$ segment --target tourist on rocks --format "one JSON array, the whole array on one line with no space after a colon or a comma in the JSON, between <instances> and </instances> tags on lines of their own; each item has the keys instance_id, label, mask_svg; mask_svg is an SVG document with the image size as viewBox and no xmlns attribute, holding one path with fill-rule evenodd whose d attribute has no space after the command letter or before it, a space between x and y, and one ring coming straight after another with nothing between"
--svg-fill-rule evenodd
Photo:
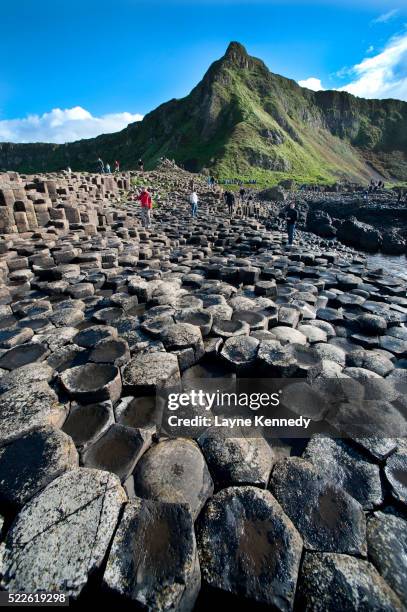
<instances>
[{"instance_id":1,"label":"tourist on rocks","mask_svg":"<svg viewBox=\"0 0 407 612\"><path fill-rule=\"evenodd\" d=\"M69 165L66 170L66 172L69 174L67 175L71 175L72 171Z\"/></svg>"},{"instance_id":2,"label":"tourist on rocks","mask_svg":"<svg viewBox=\"0 0 407 612\"><path fill-rule=\"evenodd\" d=\"M144 171L144 163L142 159L140 158L138 162L138 167L139 171Z\"/></svg>"},{"instance_id":3,"label":"tourist on rocks","mask_svg":"<svg viewBox=\"0 0 407 612\"><path fill-rule=\"evenodd\" d=\"M118 160L117 159L114 163L114 172L116 173L120 172L120 164Z\"/></svg>"},{"instance_id":4,"label":"tourist on rocks","mask_svg":"<svg viewBox=\"0 0 407 612\"><path fill-rule=\"evenodd\" d=\"M108 163L106 163L105 170L106 173L111 173L111 171L110 164Z\"/></svg>"},{"instance_id":5,"label":"tourist on rocks","mask_svg":"<svg viewBox=\"0 0 407 612\"><path fill-rule=\"evenodd\" d=\"M233 193L229 191L226 191L224 195L225 200L228 207L228 209L230 217L234 216L233 215L234 208L235 204L235 197Z\"/></svg>"},{"instance_id":6,"label":"tourist on rocks","mask_svg":"<svg viewBox=\"0 0 407 612\"><path fill-rule=\"evenodd\" d=\"M140 194L138 195L137 200L141 202L141 220L143 227L149 228L151 224L152 197L146 187L143 187Z\"/></svg>"},{"instance_id":7,"label":"tourist on rocks","mask_svg":"<svg viewBox=\"0 0 407 612\"><path fill-rule=\"evenodd\" d=\"M97 161L98 171L99 173L103 174L105 170L104 165L104 163L100 157L99 157Z\"/></svg>"},{"instance_id":8,"label":"tourist on rocks","mask_svg":"<svg viewBox=\"0 0 407 612\"><path fill-rule=\"evenodd\" d=\"M239 192L240 199L240 203L243 208L244 203L245 195L245 193L246 193L244 188L242 187Z\"/></svg>"},{"instance_id":9,"label":"tourist on rocks","mask_svg":"<svg viewBox=\"0 0 407 612\"><path fill-rule=\"evenodd\" d=\"M286 216L287 222L288 244L290 247L293 244L295 235L296 224L298 220L298 211L295 207L295 202L290 202L288 212L287 210Z\"/></svg>"},{"instance_id":10,"label":"tourist on rocks","mask_svg":"<svg viewBox=\"0 0 407 612\"><path fill-rule=\"evenodd\" d=\"M191 214L192 218L195 218L197 214L198 210L198 196L196 192L194 191L193 190L189 197L189 201L191 206Z\"/></svg>"}]
</instances>

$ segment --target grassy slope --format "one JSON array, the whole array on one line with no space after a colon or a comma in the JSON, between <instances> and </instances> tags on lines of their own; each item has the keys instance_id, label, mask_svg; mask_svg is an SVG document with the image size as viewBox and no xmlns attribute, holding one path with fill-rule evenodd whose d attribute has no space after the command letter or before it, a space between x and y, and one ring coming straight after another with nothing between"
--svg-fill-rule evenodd
<instances>
[{"instance_id":1,"label":"grassy slope","mask_svg":"<svg viewBox=\"0 0 407 612\"><path fill-rule=\"evenodd\" d=\"M183 99L169 101L147 115L141 123L133 124L121 132L65 145L0 145L0 165L28 172L60 169L69 165L74 169L94 170L98 155L107 161L120 160L123 168L134 168L141 155L148 169L154 167L161 156L171 157L191 170L207 169L221 178L235 177L256 179L260 183L274 183L284 178L293 178L300 182L330 183L342 178L365 181L369 177L368 164L388 179L395 177L400 181L407 180L407 103L393 100L362 100L342 92L325 91L316 93L300 87L293 81L271 73L260 60L250 57L239 43L232 43L225 55L211 66L201 82Z\"/></svg>"}]
</instances>

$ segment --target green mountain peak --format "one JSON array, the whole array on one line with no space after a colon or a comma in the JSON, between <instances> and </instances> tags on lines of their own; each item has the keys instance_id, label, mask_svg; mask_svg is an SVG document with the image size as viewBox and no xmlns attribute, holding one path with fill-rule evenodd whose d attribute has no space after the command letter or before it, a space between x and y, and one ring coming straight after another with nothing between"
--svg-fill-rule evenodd
<instances>
[{"instance_id":1,"label":"green mountain peak","mask_svg":"<svg viewBox=\"0 0 407 612\"><path fill-rule=\"evenodd\" d=\"M0 168L24 171L55 170L70 166L74 169L94 169L99 155L106 161L119 159L123 168L135 168L139 156L144 159L146 168L152 168L162 156L171 157L191 171L207 170L221 177L248 177L270 182L289 176L301 181L333 182L339 179L366 180L375 173L390 179L407 180L407 103L396 100L363 100L343 92L333 91L314 92L301 87L294 81L270 72L262 61L249 55L243 45L234 41L229 44L224 56L211 65L200 83L184 98L167 102L145 116L143 121L131 124L120 132L62 145L0 143Z\"/></svg>"}]
</instances>

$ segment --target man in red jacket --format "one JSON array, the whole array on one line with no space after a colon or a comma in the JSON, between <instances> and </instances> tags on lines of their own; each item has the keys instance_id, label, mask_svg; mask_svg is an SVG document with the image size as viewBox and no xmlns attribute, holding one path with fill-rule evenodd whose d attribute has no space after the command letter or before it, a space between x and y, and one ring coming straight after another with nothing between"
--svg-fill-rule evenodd
<instances>
[{"instance_id":1,"label":"man in red jacket","mask_svg":"<svg viewBox=\"0 0 407 612\"><path fill-rule=\"evenodd\" d=\"M152 200L151 196L147 189L148 188L143 187L140 194L138 195L137 200L141 202L141 219L143 227L149 227L151 224L151 220Z\"/></svg>"}]
</instances>

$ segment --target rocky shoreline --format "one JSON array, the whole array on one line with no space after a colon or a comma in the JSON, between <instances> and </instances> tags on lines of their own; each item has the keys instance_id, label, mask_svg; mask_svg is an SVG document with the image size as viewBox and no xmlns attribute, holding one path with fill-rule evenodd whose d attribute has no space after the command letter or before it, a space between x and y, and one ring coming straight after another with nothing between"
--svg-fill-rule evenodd
<instances>
[{"instance_id":1,"label":"rocky shoreline","mask_svg":"<svg viewBox=\"0 0 407 612\"><path fill-rule=\"evenodd\" d=\"M1 588L10 591L63 591L79 603L93 600L130 602L150 610L200 610L215 602L298 611L362 609L403 610L406 602L407 542L407 461L405 392L407 381L407 302L405 281L388 271L368 269L365 257L350 247L300 230L294 247L289 250L267 204L255 201L249 217L228 219L223 201L199 178L169 165L136 178L152 187L155 204L152 227L142 228L138 204L130 200L130 175L61 174L26 176L10 173L0 175L0 417ZM327 422L336 434L299 441L212 435L206 431L184 438L168 437L157 426L156 392L165 385L188 389L196 379L261 377L301 380L309 386L297 409L316 422ZM357 416L358 402L343 391L348 384L360 394L379 423L376 437L344 432L347 415ZM199 218L192 221L186 197L192 177L200 198ZM327 405L318 403L319 392L331 381L343 395Z\"/></svg>"}]
</instances>

